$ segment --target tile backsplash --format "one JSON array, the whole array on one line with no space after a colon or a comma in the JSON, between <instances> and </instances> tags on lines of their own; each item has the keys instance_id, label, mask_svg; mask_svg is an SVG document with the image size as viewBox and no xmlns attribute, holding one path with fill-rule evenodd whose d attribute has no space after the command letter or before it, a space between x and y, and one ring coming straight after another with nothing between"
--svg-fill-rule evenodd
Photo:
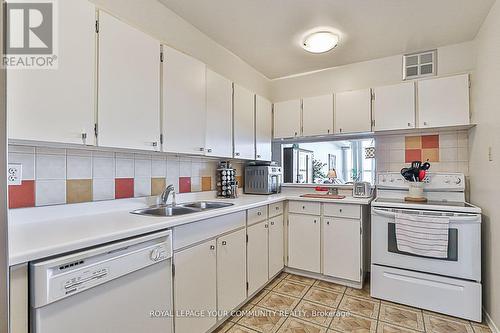
<instances>
[{"instance_id":1,"label":"tile backsplash","mask_svg":"<svg viewBox=\"0 0 500 333\"><path fill-rule=\"evenodd\" d=\"M166 184L174 184L178 193L215 190L215 176L218 160L199 157L190 157L173 155L161 153L128 153L98 150L49 148L15 145L9 145L9 163L22 164L22 185L9 185L9 208L16 208L75 203L157 195L164 189ZM242 175L243 164L236 162L234 166L237 170L237 174Z\"/></svg>"},{"instance_id":2,"label":"tile backsplash","mask_svg":"<svg viewBox=\"0 0 500 333\"><path fill-rule=\"evenodd\" d=\"M467 177L469 173L468 166L468 131L443 131L419 135L408 134L404 135L391 135L377 136L375 140L377 171L399 171L410 163L415 160L428 161L431 163L431 172L457 172L464 173Z\"/></svg>"}]
</instances>

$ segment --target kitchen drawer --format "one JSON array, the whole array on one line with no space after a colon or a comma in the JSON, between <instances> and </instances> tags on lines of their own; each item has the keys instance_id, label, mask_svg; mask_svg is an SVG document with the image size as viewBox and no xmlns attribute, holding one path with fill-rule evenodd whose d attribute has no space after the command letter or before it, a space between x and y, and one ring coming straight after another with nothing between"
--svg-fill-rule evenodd
<instances>
[{"instance_id":1,"label":"kitchen drawer","mask_svg":"<svg viewBox=\"0 0 500 333\"><path fill-rule=\"evenodd\" d=\"M283 213L284 202L279 202L278 203L270 204L269 207L269 217L272 217L277 216Z\"/></svg>"},{"instance_id":2,"label":"kitchen drawer","mask_svg":"<svg viewBox=\"0 0 500 333\"><path fill-rule=\"evenodd\" d=\"M347 218L360 219L361 217L361 206L354 204L334 204L324 203L324 215L327 216Z\"/></svg>"},{"instance_id":3,"label":"kitchen drawer","mask_svg":"<svg viewBox=\"0 0 500 333\"><path fill-rule=\"evenodd\" d=\"M375 265L371 265L371 296L375 298L386 300L432 311L479 322L482 320L481 311L481 284L476 282L469 281L422 273Z\"/></svg>"},{"instance_id":4,"label":"kitchen drawer","mask_svg":"<svg viewBox=\"0 0 500 333\"><path fill-rule=\"evenodd\" d=\"M268 206L264 205L259 207L247 210L247 225L252 225L256 223L267 219L268 218L268 214L267 210Z\"/></svg>"},{"instance_id":5,"label":"kitchen drawer","mask_svg":"<svg viewBox=\"0 0 500 333\"><path fill-rule=\"evenodd\" d=\"M321 213L321 204L318 202L295 201L290 201L289 204L289 209L288 209L290 213L306 214L315 215L320 215Z\"/></svg>"}]
</instances>

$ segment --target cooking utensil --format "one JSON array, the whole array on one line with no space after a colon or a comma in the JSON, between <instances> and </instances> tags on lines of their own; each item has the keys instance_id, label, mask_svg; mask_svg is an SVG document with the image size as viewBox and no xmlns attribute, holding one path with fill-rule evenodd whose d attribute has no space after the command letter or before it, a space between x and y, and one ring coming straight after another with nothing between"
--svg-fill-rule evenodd
<instances>
[{"instance_id":1,"label":"cooking utensil","mask_svg":"<svg viewBox=\"0 0 500 333\"><path fill-rule=\"evenodd\" d=\"M420 169L419 174L419 181L423 181L425 178L426 174L426 170Z\"/></svg>"}]
</instances>

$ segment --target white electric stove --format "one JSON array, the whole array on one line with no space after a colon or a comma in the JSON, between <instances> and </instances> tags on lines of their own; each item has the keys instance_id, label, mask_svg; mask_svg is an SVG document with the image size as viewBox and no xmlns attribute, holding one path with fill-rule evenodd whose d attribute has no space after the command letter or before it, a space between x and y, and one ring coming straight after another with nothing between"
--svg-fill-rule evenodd
<instances>
[{"instance_id":1,"label":"white electric stove","mask_svg":"<svg viewBox=\"0 0 500 333\"><path fill-rule=\"evenodd\" d=\"M371 225L372 229L371 242L371 295L374 297L480 322L482 320L481 305L481 209L465 201L465 178L463 174L453 173L430 173L425 180L424 194L429 201L423 203L407 202L403 199L408 195L408 183L399 173L387 172L377 174L377 197L371 204ZM436 258L421 256L404 252L398 250L395 228L395 217L397 213L430 216L444 216L449 217L448 254L446 258Z\"/></svg>"}]
</instances>

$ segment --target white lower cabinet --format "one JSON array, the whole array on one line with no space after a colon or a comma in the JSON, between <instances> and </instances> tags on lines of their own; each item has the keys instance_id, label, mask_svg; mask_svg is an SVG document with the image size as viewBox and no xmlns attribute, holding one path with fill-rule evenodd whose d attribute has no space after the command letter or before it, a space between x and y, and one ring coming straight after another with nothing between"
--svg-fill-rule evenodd
<instances>
[{"instance_id":1,"label":"white lower cabinet","mask_svg":"<svg viewBox=\"0 0 500 333\"><path fill-rule=\"evenodd\" d=\"M244 229L217 238L217 307L219 311L230 311L234 309L244 301L247 297L246 290L246 233Z\"/></svg>"},{"instance_id":2,"label":"white lower cabinet","mask_svg":"<svg viewBox=\"0 0 500 333\"><path fill-rule=\"evenodd\" d=\"M253 225L247 228L248 241L247 248L247 259L248 297L254 293L267 283L269 278L268 265L268 231L269 225L267 220Z\"/></svg>"},{"instance_id":3,"label":"white lower cabinet","mask_svg":"<svg viewBox=\"0 0 500 333\"><path fill-rule=\"evenodd\" d=\"M181 251L174 254L175 273L174 280L174 307L176 312L187 311L212 311L217 308L217 251L216 253L217 244L216 240L211 240ZM188 316L181 316L177 315L175 318L175 333L203 333L209 330L212 326L216 324L217 318L214 316L200 316L196 317Z\"/></svg>"},{"instance_id":4,"label":"white lower cabinet","mask_svg":"<svg viewBox=\"0 0 500 333\"><path fill-rule=\"evenodd\" d=\"M320 273L321 269L320 250L321 231L320 222L320 217L312 215L289 214L288 218L289 222L288 237L288 265L289 267L303 270L311 272Z\"/></svg>"},{"instance_id":5,"label":"white lower cabinet","mask_svg":"<svg viewBox=\"0 0 500 333\"><path fill-rule=\"evenodd\" d=\"M269 278L271 278L277 274L283 269L284 265L284 237L283 214L269 219Z\"/></svg>"},{"instance_id":6,"label":"white lower cabinet","mask_svg":"<svg viewBox=\"0 0 500 333\"><path fill-rule=\"evenodd\" d=\"M360 231L361 229L360 220L340 218L325 217L323 221L323 274L334 277L359 282L361 281L361 242Z\"/></svg>"}]
</instances>

